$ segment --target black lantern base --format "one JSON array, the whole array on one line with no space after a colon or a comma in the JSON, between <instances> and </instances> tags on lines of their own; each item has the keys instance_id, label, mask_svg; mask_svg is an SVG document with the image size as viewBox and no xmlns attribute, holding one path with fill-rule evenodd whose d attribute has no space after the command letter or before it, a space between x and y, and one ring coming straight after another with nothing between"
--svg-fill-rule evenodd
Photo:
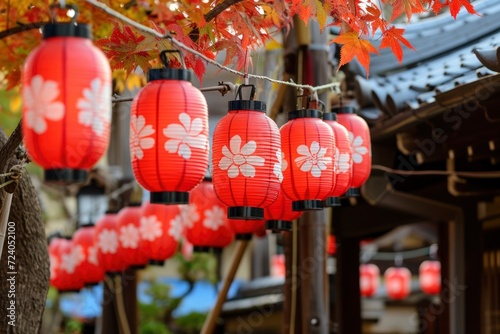
<instances>
[{"instance_id":1,"label":"black lantern base","mask_svg":"<svg viewBox=\"0 0 500 334\"><path fill-rule=\"evenodd\" d=\"M149 265L158 266L164 266L165 262L164 260L149 260Z\"/></svg>"},{"instance_id":2,"label":"black lantern base","mask_svg":"<svg viewBox=\"0 0 500 334\"><path fill-rule=\"evenodd\" d=\"M88 282L84 284L85 288L91 288L97 286L99 284L98 280L97 282Z\"/></svg>"},{"instance_id":3,"label":"black lantern base","mask_svg":"<svg viewBox=\"0 0 500 334\"><path fill-rule=\"evenodd\" d=\"M150 201L151 203L162 204L170 204L174 205L181 204L188 204L189 202L189 193L187 192L151 192L150 197Z\"/></svg>"},{"instance_id":4,"label":"black lantern base","mask_svg":"<svg viewBox=\"0 0 500 334\"><path fill-rule=\"evenodd\" d=\"M292 229L293 223L292 221L278 220L267 220L265 223L265 228L269 230L272 230L274 234L275 233L282 231L291 231Z\"/></svg>"},{"instance_id":5,"label":"black lantern base","mask_svg":"<svg viewBox=\"0 0 500 334\"><path fill-rule=\"evenodd\" d=\"M295 211L301 211L318 210L322 210L323 208L323 201L319 200L302 200L300 201L293 201L292 204L292 210Z\"/></svg>"},{"instance_id":6,"label":"black lantern base","mask_svg":"<svg viewBox=\"0 0 500 334\"><path fill-rule=\"evenodd\" d=\"M218 254L222 253L222 248L218 247L204 246L194 246L193 248L193 252L200 253L209 253Z\"/></svg>"},{"instance_id":7,"label":"black lantern base","mask_svg":"<svg viewBox=\"0 0 500 334\"><path fill-rule=\"evenodd\" d=\"M249 234L236 234L235 239L238 240L251 240L253 236L251 233L247 233Z\"/></svg>"},{"instance_id":8,"label":"black lantern base","mask_svg":"<svg viewBox=\"0 0 500 334\"><path fill-rule=\"evenodd\" d=\"M227 214L227 218L230 219L234 219L255 220L259 220L264 219L264 209L255 207L238 206L236 207L228 207Z\"/></svg>"},{"instance_id":9,"label":"black lantern base","mask_svg":"<svg viewBox=\"0 0 500 334\"><path fill-rule=\"evenodd\" d=\"M341 206L341 201L339 197L329 197L325 199L323 204L324 204L325 207L337 207Z\"/></svg>"},{"instance_id":10,"label":"black lantern base","mask_svg":"<svg viewBox=\"0 0 500 334\"><path fill-rule=\"evenodd\" d=\"M346 193L345 195L348 197L359 197L360 195L360 189L358 188L349 188Z\"/></svg>"},{"instance_id":11,"label":"black lantern base","mask_svg":"<svg viewBox=\"0 0 500 334\"><path fill-rule=\"evenodd\" d=\"M88 174L87 170L77 169L48 169L44 171L44 178L45 182L49 183L53 183L66 184L84 182L87 180Z\"/></svg>"},{"instance_id":12,"label":"black lantern base","mask_svg":"<svg viewBox=\"0 0 500 334\"><path fill-rule=\"evenodd\" d=\"M121 272L119 271L108 271L110 272L105 272L106 275L110 277L115 277L121 275Z\"/></svg>"},{"instance_id":13,"label":"black lantern base","mask_svg":"<svg viewBox=\"0 0 500 334\"><path fill-rule=\"evenodd\" d=\"M69 289L67 290L59 290L57 291L61 294L78 293L82 290L80 289Z\"/></svg>"},{"instance_id":14,"label":"black lantern base","mask_svg":"<svg viewBox=\"0 0 500 334\"><path fill-rule=\"evenodd\" d=\"M139 265L132 265L131 264L130 269L138 270L141 270L146 268L146 265L145 264L141 264Z\"/></svg>"}]
</instances>

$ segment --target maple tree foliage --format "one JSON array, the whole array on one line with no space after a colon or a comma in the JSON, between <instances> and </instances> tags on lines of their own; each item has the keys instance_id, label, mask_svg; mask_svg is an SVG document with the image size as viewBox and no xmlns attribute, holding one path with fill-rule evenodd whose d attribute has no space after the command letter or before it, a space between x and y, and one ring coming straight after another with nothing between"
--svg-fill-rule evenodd
<instances>
[{"instance_id":1,"label":"maple tree foliage","mask_svg":"<svg viewBox=\"0 0 500 334\"><path fill-rule=\"evenodd\" d=\"M371 54L376 54L381 48L390 48L399 62L403 60L403 46L413 50L410 42L404 38L404 28L394 25L394 20L402 16L409 20L415 13L430 12L437 13L448 7L451 15L455 18L462 7L472 14L477 14L469 0L256 0L101 0L102 3L136 21L174 38L213 60L220 53L225 52L224 65L234 65L238 70L244 67L247 50L261 46L283 30L289 29L296 15L305 22L315 19L323 30L333 25L340 26L340 34L332 41L342 45L340 67L355 58L365 67L368 74ZM67 1L79 7L78 21L92 24L96 45L100 47L108 57L112 68L131 73L139 66L145 72L152 67L159 66L159 51L173 48L169 39L162 39L139 31L121 22L83 0ZM0 0L0 37L4 47L0 57L0 69L3 73L4 82L9 88L18 84L23 63L30 51L40 43L41 35L38 28L54 18L58 21L69 21L65 10L51 11L49 7L53 0ZM205 62L193 54L184 52L184 60L187 67L192 69L201 80L205 70ZM391 9L390 19L385 16L380 4ZM376 48L372 43L373 37L381 41ZM174 58L171 64L179 64Z\"/></svg>"}]
</instances>

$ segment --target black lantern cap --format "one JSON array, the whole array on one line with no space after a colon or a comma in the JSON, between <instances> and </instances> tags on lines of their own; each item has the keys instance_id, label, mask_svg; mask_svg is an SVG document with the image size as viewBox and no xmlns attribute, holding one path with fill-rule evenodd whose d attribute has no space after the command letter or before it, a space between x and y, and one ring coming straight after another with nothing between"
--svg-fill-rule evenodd
<instances>
[{"instance_id":1,"label":"black lantern cap","mask_svg":"<svg viewBox=\"0 0 500 334\"><path fill-rule=\"evenodd\" d=\"M348 197L359 197L360 195L360 189L358 188L349 188L346 193L345 195Z\"/></svg>"},{"instance_id":2,"label":"black lantern cap","mask_svg":"<svg viewBox=\"0 0 500 334\"><path fill-rule=\"evenodd\" d=\"M84 182L87 180L88 174L87 170L75 169L48 169L44 171L44 180L49 183L53 183L68 184L73 183Z\"/></svg>"},{"instance_id":3,"label":"black lantern cap","mask_svg":"<svg viewBox=\"0 0 500 334\"><path fill-rule=\"evenodd\" d=\"M337 119L337 113L335 112L331 112L329 113L324 113L323 116L323 120L331 120L336 121Z\"/></svg>"},{"instance_id":4,"label":"black lantern cap","mask_svg":"<svg viewBox=\"0 0 500 334\"><path fill-rule=\"evenodd\" d=\"M280 220L266 220L265 224L265 228L274 232L285 231L291 231L292 229L293 223L292 221Z\"/></svg>"},{"instance_id":5,"label":"black lantern cap","mask_svg":"<svg viewBox=\"0 0 500 334\"><path fill-rule=\"evenodd\" d=\"M289 112L288 115L288 120L291 120L301 118L322 118L323 114L323 112L319 110L315 109L300 109L302 110L297 110Z\"/></svg>"},{"instance_id":6,"label":"black lantern cap","mask_svg":"<svg viewBox=\"0 0 500 334\"><path fill-rule=\"evenodd\" d=\"M53 37L77 37L91 39L92 37L92 30L90 25L86 24L79 24L71 22L72 23L49 23L45 24L42 28L43 39L47 39Z\"/></svg>"},{"instance_id":7,"label":"black lantern cap","mask_svg":"<svg viewBox=\"0 0 500 334\"><path fill-rule=\"evenodd\" d=\"M161 80L178 80L191 81L191 72L185 68L182 52L179 50L163 50L160 54L160 59L165 68L153 69L148 70L148 81ZM173 68L169 66L170 63L167 56L167 53L178 53L182 67L183 68Z\"/></svg>"},{"instance_id":8,"label":"black lantern cap","mask_svg":"<svg viewBox=\"0 0 500 334\"><path fill-rule=\"evenodd\" d=\"M166 261L158 260L149 260L149 265L158 266L164 266L165 262Z\"/></svg>"},{"instance_id":9,"label":"black lantern cap","mask_svg":"<svg viewBox=\"0 0 500 334\"><path fill-rule=\"evenodd\" d=\"M227 218L230 219L234 219L255 220L259 220L264 219L264 209L262 208L242 206L238 206L234 207L228 207L227 212Z\"/></svg>"},{"instance_id":10,"label":"black lantern cap","mask_svg":"<svg viewBox=\"0 0 500 334\"><path fill-rule=\"evenodd\" d=\"M332 107L331 109L331 113L344 114L351 114L355 113L355 108L351 106L341 106L339 107Z\"/></svg>"},{"instance_id":11,"label":"black lantern cap","mask_svg":"<svg viewBox=\"0 0 500 334\"><path fill-rule=\"evenodd\" d=\"M146 268L146 265L144 264L140 264L142 265L131 265L130 268L136 270L141 270Z\"/></svg>"},{"instance_id":12,"label":"black lantern cap","mask_svg":"<svg viewBox=\"0 0 500 334\"><path fill-rule=\"evenodd\" d=\"M251 233L246 233L248 234L236 234L235 239L238 240L251 240L253 236Z\"/></svg>"},{"instance_id":13,"label":"black lantern cap","mask_svg":"<svg viewBox=\"0 0 500 334\"><path fill-rule=\"evenodd\" d=\"M318 210L322 210L323 208L323 201L319 200L302 200L300 201L293 201L292 204L292 210L295 211L301 211Z\"/></svg>"},{"instance_id":14,"label":"black lantern cap","mask_svg":"<svg viewBox=\"0 0 500 334\"><path fill-rule=\"evenodd\" d=\"M341 206L341 202L339 197L329 197L324 200L324 206L327 207L337 207Z\"/></svg>"},{"instance_id":15,"label":"black lantern cap","mask_svg":"<svg viewBox=\"0 0 500 334\"><path fill-rule=\"evenodd\" d=\"M228 111L237 110L246 110L262 112L266 112L267 106L265 102L261 101L254 100L255 92L255 86L251 84L243 84L238 87L236 94L237 99L228 102ZM250 95L248 100L244 100L242 97L242 88L250 88L251 90Z\"/></svg>"},{"instance_id":16,"label":"black lantern cap","mask_svg":"<svg viewBox=\"0 0 500 334\"><path fill-rule=\"evenodd\" d=\"M218 247L204 246L194 246L193 248L193 252L200 253L209 253L218 254L222 253L222 248Z\"/></svg>"},{"instance_id":17,"label":"black lantern cap","mask_svg":"<svg viewBox=\"0 0 500 334\"><path fill-rule=\"evenodd\" d=\"M189 202L189 193L187 192L151 192L150 197L150 202L154 204L188 204Z\"/></svg>"}]
</instances>

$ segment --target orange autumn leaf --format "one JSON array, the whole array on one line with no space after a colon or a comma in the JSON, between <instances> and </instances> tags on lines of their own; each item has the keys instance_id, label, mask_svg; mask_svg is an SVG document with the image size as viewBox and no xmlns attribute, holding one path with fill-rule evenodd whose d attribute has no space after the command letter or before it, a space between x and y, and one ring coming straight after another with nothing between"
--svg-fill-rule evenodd
<instances>
[{"instance_id":1,"label":"orange autumn leaf","mask_svg":"<svg viewBox=\"0 0 500 334\"><path fill-rule=\"evenodd\" d=\"M473 6L470 2L469 0L451 0L449 5L450 11L450 13L453 17L455 20L462 6L464 6L469 13L472 14L478 14L475 10Z\"/></svg>"},{"instance_id":2,"label":"orange autumn leaf","mask_svg":"<svg viewBox=\"0 0 500 334\"><path fill-rule=\"evenodd\" d=\"M393 10L391 20L392 21L399 17L403 12L407 14L406 15L409 22L412 16L412 15L417 13L421 13L425 11L425 9L422 5L420 0L393 0L388 2L393 6Z\"/></svg>"},{"instance_id":3,"label":"orange autumn leaf","mask_svg":"<svg viewBox=\"0 0 500 334\"><path fill-rule=\"evenodd\" d=\"M380 47L381 49L390 47L392 51L396 57L399 63L401 63L403 58L403 50L401 44L402 44L411 49L415 50L408 40L403 37L403 32L404 34L405 29L401 28L397 28L394 26L386 30L383 35Z\"/></svg>"},{"instance_id":4,"label":"orange autumn leaf","mask_svg":"<svg viewBox=\"0 0 500 334\"><path fill-rule=\"evenodd\" d=\"M355 56L359 62L365 69L367 73L367 77L369 75L370 53L374 53L378 54L376 48L367 40L361 39L355 31L348 31L348 32L341 34L332 41L339 44L343 44L340 51L340 59L339 68L343 65L351 61Z\"/></svg>"}]
</instances>

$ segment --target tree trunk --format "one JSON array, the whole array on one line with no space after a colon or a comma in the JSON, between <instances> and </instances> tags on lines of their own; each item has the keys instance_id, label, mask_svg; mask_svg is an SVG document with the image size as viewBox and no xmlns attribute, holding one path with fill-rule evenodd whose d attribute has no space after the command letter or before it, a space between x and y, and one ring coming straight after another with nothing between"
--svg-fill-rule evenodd
<instances>
[{"instance_id":1,"label":"tree trunk","mask_svg":"<svg viewBox=\"0 0 500 334\"><path fill-rule=\"evenodd\" d=\"M44 227L38 196L27 173L24 173L13 195L9 221L14 223L15 229L15 246L12 252L12 240L6 236L0 264L0 333L38 333L40 329L44 307L49 285L49 260ZM7 140L5 133L0 128L0 146L4 145ZM11 157L10 165L18 163L15 157ZM7 310L14 303L15 310ZM15 262L11 256L7 262L9 255L15 255ZM11 243L10 254L8 250L9 240Z\"/></svg>"}]
</instances>

